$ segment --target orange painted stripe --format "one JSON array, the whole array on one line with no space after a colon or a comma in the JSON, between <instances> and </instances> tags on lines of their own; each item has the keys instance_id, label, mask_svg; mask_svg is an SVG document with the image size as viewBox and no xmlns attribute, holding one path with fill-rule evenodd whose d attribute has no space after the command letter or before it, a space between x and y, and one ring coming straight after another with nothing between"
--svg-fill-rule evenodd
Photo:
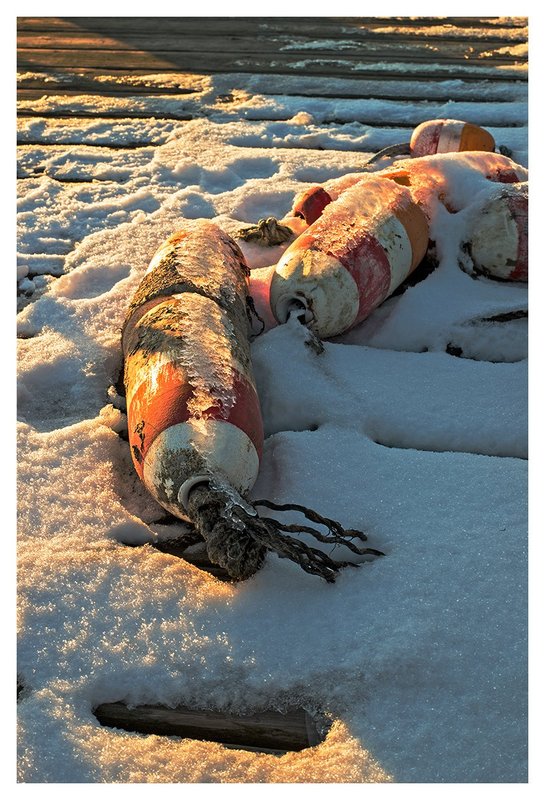
<instances>
[{"instance_id":1,"label":"orange painted stripe","mask_svg":"<svg viewBox=\"0 0 545 800\"><path fill-rule=\"evenodd\" d=\"M392 205L392 212L402 224L406 231L411 243L412 251L411 264L410 271L412 272L415 268L422 260L427 252L429 240L429 226L425 215L421 208L414 202L406 198L401 198Z\"/></svg>"},{"instance_id":2,"label":"orange painted stripe","mask_svg":"<svg viewBox=\"0 0 545 800\"><path fill-rule=\"evenodd\" d=\"M460 138L459 151L482 151L493 152L495 149L495 140L489 132L471 123L466 123L462 129Z\"/></svg>"},{"instance_id":3,"label":"orange painted stripe","mask_svg":"<svg viewBox=\"0 0 545 800\"><path fill-rule=\"evenodd\" d=\"M193 388L181 370L168 362L162 367L157 380L160 388L152 389L149 382L144 380L137 389L128 408L128 424L129 442L135 467L138 473L142 477L144 461L149 448L157 436L171 426L188 421L192 416L188 407L194 395ZM259 401L255 388L243 375L235 371L229 395L230 402L224 404L220 400L201 412L201 418L224 420L241 429L252 441L260 459L262 455L264 434Z\"/></svg>"},{"instance_id":4,"label":"orange painted stripe","mask_svg":"<svg viewBox=\"0 0 545 800\"><path fill-rule=\"evenodd\" d=\"M519 195L508 198L508 206L516 223L518 236L518 244L516 264L509 276L511 280L520 281L528 281L528 196Z\"/></svg>"}]
</instances>

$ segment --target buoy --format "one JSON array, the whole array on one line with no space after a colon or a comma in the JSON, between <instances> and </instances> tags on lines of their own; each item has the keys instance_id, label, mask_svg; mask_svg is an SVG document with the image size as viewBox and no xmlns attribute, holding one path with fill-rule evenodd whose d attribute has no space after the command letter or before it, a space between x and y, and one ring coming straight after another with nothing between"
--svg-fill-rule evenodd
<instances>
[{"instance_id":1,"label":"buoy","mask_svg":"<svg viewBox=\"0 0 545 800\"><path fill-rule=\"evenodd\" d=\"M528 171L504 155L488 152L472 152L436 154L415 159L404 159L378 173L383 178L388 178L407 186L413 199L423 210L430 222L433 218L438 201L451 213L456 213L470 204L478 192L490 183L515 184L528 180ZM345 176L344 184L339 180L338 186L341 190L353 176ZM326 184L326 189L333 197L338 189Z\"/></svg>"},{"instance_id":2,"label":"buoy","mask_svg":"<svg viewBox=\"0 0 545 800\"><path fill-rule=\"evenodd\" d=\"M528 182L494 187L484 202L477 200L475 208L472 212L468 239L464 246L472 259L474 270L486 276L504 280L524 282L528 280Z\"/></svg>"},{"instance_id":3,"label":"buoy","mask_svg":"<svg viewBox=\"0 0 545 800\"><path fill-rule=\"evenodd\" d=\"M496 146L494 138L489 132L477 125L458 120L448 119L436 119L423 122L414 129L410 141L410 150L412 157L419 157L440 153L470 151L484 151L493 152Z\"/></svg>"},{"instance_id":4,"label":"buoy","mask_svg":"<svg viewBox=\"0 0 545 800\"><path fill-rule=\"evenodd\" d=\"M330 203L332 199L322 186L318 185L314 185L298 194L294 199L290 216L301 217L309 226L318 219L326 205Z\"/></svg>"},{"instance_id":5,"label":"buoy","mask_svg":"<svg viewBox=\"0 0 545 800\"><path fill-rule=\"evenodd\" d=\"M360 182L343 192L336 201L326 206L321 215L283 254L271 279L270 300L272 312L279 323L286 322L291 313L296 313L321 339L337 335L362 321L375 308L390 295L420 262L426 252L429 235L427 221L421 209L413 201L407 188L395 182L378 177Z\"/></svg>"},{"instance_id":6,"label":"buoy","mask_svg":"<svg viewBox=\"0 0 545 800\"><path fill-rule=\"evenodd\" d=\"M302 506L290 504L280 506L263 499L254 505L303 513L305 517L326 527L327 533L304 525L284 524L276 518L261 517L246 498L257 477L263 444L263 429L260 407L251 367L249 339L248 269L241 251L233 239L208 220L187 221L157 251L130 304L122 332L129 441L135 469L152 496L171 514L194 524L186 539L188 545L204 540L210 562L224 568L233 580L247 579L261 567L269 549L297 563L305 571L333 582L340 569L349 562L334 561L328 554L286 534L300 530L333 547L342 544L357 555L384 555L379 551L361 546L353 540L366 541L365 533L344 529L340 524Z\"/></svg>"},{"instance_id":7,"label":"buoy","mask_svg":"<svg viewBox=\"0 0 545 800\"><path fill-rule=\"evenodd\" d=\"M189 221L158 249L130 305L123 332L129 440L135 469L150 492L163 507L175 515L186 519L189 491L198 483L221 477L243 494L250 488L257 477L263 442L263 430L259 403L251 368L246 307L248 269L237 245L216 226L206 220Z\"/></svg>"},{"instance_id":8,"label":"buoy","mask_svg":"<svg viewBox=\"0 0 545 800\"><path fill-rule=\"evenodd\" d=\"M291 220L299 218L309 225L316 221L328 204L335 201L356 184L365 183L370 190L377 178L387 179L408 187L415 201L422 205L424 211L429 211L434 198L440 199L453 211L460 210L462 206L454 196L454 191L457 182L456 178L465 179L472 173L476 176L482 175L487 181L505 183L516 183L527 180L528 171L504 155L483 151L424 156L418 159L403 159L388 167L373 173L351 173L329 180L323 185L313 185L296 196L289 214L282 220L283 224L292 225ZM293 233L297 236L304 232L304 226Z\"/></svg>"}]
</instances>

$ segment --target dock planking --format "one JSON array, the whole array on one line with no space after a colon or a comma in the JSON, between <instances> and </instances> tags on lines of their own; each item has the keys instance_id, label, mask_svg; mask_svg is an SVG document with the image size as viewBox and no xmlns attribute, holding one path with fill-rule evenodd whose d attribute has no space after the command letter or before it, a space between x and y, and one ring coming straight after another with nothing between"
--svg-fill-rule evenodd
<instances>
[{"instance_id":1,"label":"dock planking","mask_svg":"<svg viewBox=\"0 0 545 800\"><path fill-rule=\"evenodd\" d=\"M65 90L127 95L126 77L145 73L230 74L250 74L351 78L361 95L363 80L438 81L446 79L504 81L525 79L526 55L515 48L527 43L527 20L523 17L509 18L423 17L419 18L381 17L337 18L318 17L184 18L158 17L20 17L18 21L18 59L20 99L59 94ZM164 87L158 82L152 88L132 86L133 93L174 92L165 80ZM58 72L63 73L61 81L50 80ZM178 93L192 90L184 87L183 80ZM33 73L30 86L25 73Z\"/></svg>"}]
</instances>

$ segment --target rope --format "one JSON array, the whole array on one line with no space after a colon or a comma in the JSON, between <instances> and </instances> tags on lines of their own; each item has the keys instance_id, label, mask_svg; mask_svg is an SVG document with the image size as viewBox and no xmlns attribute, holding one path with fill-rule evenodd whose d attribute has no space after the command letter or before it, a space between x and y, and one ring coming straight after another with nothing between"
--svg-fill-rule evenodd
<instances>
[{"instance_id":1,"label":"rope","mask_svg":"<svg viewBox=\"0 0 545 800\"><path fill-rule=\"evenodd\" d=\"M256 225L239 230L235 235L236 238L249 242L253 242L262 246L272 246L282 244L289 241L293 238L294 234L293 230L289 227L285 225L281 225L276 218L270 217L260 219Z\"/></svg>"},{"instance_id":2,"label":"rope","mask_svg":"<svg viewBox=\"0 0 545 800\"><path fill-rule=\"evenodd\" d=\"M279 511L294 510L303 513L307 519L325 526L328 532L324 534L307 525L287 525L268 517L259 517L255 509L234 495L230 488L214 487L208 484L199 484L190 492L187 511L198 532L206 543L208 555L211 561L227 570L230 576L236 580L244 580L257 572L263 566L267 550L298 564L304 571L322 578L328 582L334 582L342 567L359 565L351 562L335 561L323 551L309 546L304 542L284 533L301 532L309 534L319 541L335 546L342 544L356 554L378 556L384 555L381 551L359 546L354 540L367 541L365 533L350 529L345 530L338 522L329 519L303 506L294 504L278 505L266 500L259 501L255 504Z\"/></svg>"},{"instance_id":3,"label":"rope","mask_svg":"<svg viewBox=\"0 0 545 800\"><path fill-rule=\"evenodd\" d=\"M250 337L251 340L255 339L264 332L266 325L264 320L259 314L256 309L254 300L252 296L248 295L246 299L246 306L247 316L250 326L251 330L253 326L253 318L256 318L261 324L261 328L256 334L252 333Z\"/></svg>"},{"instance_id":4,"label":"rope","mask_svg":"<svg viewBox=\"0 0 545 800\"><path fill-rule=\"evenodd\" d=\"M380 150L364 163L364 168L384 157L403 155L410 155L410 143L402 143L391 145Z\"/></svg>"}]
</instances>

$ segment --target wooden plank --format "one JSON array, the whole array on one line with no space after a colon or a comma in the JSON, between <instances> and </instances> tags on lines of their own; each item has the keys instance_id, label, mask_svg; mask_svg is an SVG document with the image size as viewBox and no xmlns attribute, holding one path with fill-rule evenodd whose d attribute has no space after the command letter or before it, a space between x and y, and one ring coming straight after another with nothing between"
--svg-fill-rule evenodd
<instances>
[{"instance_id":1,"label":"wooden plank","mask_svg":"<svg viewBox=\"0 0 545 800\"><path fill-rule=\"evenodd\" d=\"M215 742L237 747L280 752L299 751L319 743L323 739L310 715L303 709L291 709L285 713L274 711L266 711L252 715L240 716L205 710L196 710L181 706L172 709L161 706L146 705L130 708L121 702L100 704L94 712L101 725L140 733L171 736Z\"/></svg>"},{"instance_id":2,"label":"wooden plank","mask_svg":"<svg viewBox=\"0 0 545 800\"><path fill-rule=\"evenodd\" d=\"M68 59L77 50L84 66L88 66L92 51L107 53L155 54L164 58L165 54L200 53L223 55L243 53L280 56L284 54L342 58L356 56L360 58L380 57L383 61L431 59L440 60L478 62L485 52L487 60L498 59L504 64L523 60L518 54L502 53L508 43L502 40L496 51L488 42L448 40L444 37L431 43L427 37L400 37L395 41L386 41L370 38L344 39L341 47L334 39L310 39L306 37L295 36L285 39L262 34L215 37L204 35L175 35L166 33L161 35L104 36L91 34L65 37L29 36L21 35L18 40L18 51L25 52L44 51L44 60L52 53L62 53Z\"/></svg>"},{"instance_id":3,"label":"wooden plank","mask_svg":"<svg viewBox=\"0 0 545 800\"><path fill-rule=\"evenodd\" d=\"M85 87L77 89L68 89L62 88L52 89L50 85L45 85L41 88L22 88L17 90L17 100L23 103L41 99L45 96L82 97L91 101L103 97L120 98L129 96L137 98L144 97L148 98L166 95L172 95L176 96L178 92L159 89L153 91L117 90L116 88L99 91ZM445 94L439 94L431 98L422 98L406 95L382 95L376 94L368 95L357 93L357 99L390 100L394 99L400 103L407 102L416 103L422 100L437 103L446 103L466 98L458 98ZM324 99L331 96L312 94L290 94L283 92L284 97L296 96L294 97ZM352 99L354 95L336 93L332 99ZM493 101L497 104L508 104L513 102L513 98L503 98ZM23 108L18 111L20 117L35 113ZM36 112L45 116L47 112Z\"/></svg>"},{"instance_id":4,"label":"wooden plank","mask_svg":"<svg viewBox=\"0 0 545 800\"><path fill-rule=\"evenodd\" d=\"M405 130L409 127L418 125L428 117L425 109L410 109L404 116L402 121L390 118L356 115L349 119L337 117L330 115L320 119L320 125L336 125L341 126L357 122L366 127L378 129L384 128ZM107 120L119 119L123 120L152 119L160 121L188 121L197 117L187 112L166 112L152 107L146 110L135 110L124 108L112 108L107 112L100 110L100 119ZM97 119L97 110L91 106L87 109L79 108L73 111L65 107L58 109L45 110L39 109L23 108L18 111L18 118L45 118L70 120L79 119ZM500 127L496 121L489 122L486 115L481 115L480 124L489 127L509 129L523 127L527 127L527 120L503 122ZM261 116L253 113L249 121L253 123L265 122L272 124L282 122L289 122L293 114L287 110L283 116ZM201 110L199 117L213 117L218 111Z\"/></svg>"},{"instance_id":5,"label":"wooden plank","mask_svg":"<svg viewBox=\"0 0 545 800\"><path fill-rule=\"evenodd\" d=\"M63 86L52 87L51 84L44 83L42 84L37 83L35 88L19 88L17 91L17 99L20 101L27 101L40 99L44 96L53 95L60 95L68 97L79 97L84 96L89 99L93 98L108 97L122 97L126 96L135 97L149 97L169 95L177 96L185 93L177 90L159 89L152 90L148 89L132 90L126 87L121 87L108 88L101 90L96 87L82 86L78 88L72 88L68 89ZM26 113L23 109L20 113Z\"/></svg>"},{"instance_id":6,"label":"wooden plank","mask_svg":"<svg viewBox=\"0 0 545 800\"><path fill-rule=\"evenodd\" d=\"M103 69L85 68L62 68L62 70L47 72L18 72L17 83L19 91L36 88L44 90L47 94L94 93L98 95L117 94L142 94L146 96L157 94L191 95L208 88L209 76L179 72L172 74L172 78L166 77L161 78L161 74L151 74L146 70L133 70L125 68L106 73Z\"/></svg>"},{"instance_id":7,"label":"wooden plank","mask_svg":"<svg viewBox=\"0 0 545 800\"><path fill-rule=\"evenodd\" d=\"M95 146L101 148L105 148L113 150L127 150L127 151L159 146L165 143L165 140L139 140L135 138L131 141L120 143L116 141L102 141L98 144L91 141L86 141L82 136L81 131L78 131L75 137L71 138L68 132L62 142L55 140L50 141L38 139L23 138L17 141L19 145L43 147L64 145L69 146L77 146L79 145L89 147ZM115 139L115 134L112 134L112 139Z\"/></svg>"},{"instance_id":8,"label":"wooden plank","mask_svg":"<svg viewBox=\"0 0 545 800\"><path fill-rule=\"evenodd\" d=\"M524 29L528 24L528 17L395 17L217 17L160 17L19 17L17 21L18 31L77 31L83 29L98 32L148 32L167 28L173 33L181 33L206 30L207 35L221 36L246 30L266 30L272 33L292 34L296 31L311 36L327 33L328 37L345 33L362 25L371 29L388 25L411 28L452 26L457 29L474 28L486 29L492 33L501 28L509 30Z\"/></svg>"},{"instance_id":9,"label":"wooden plank","mask_svg":"<svg viewBox=\"0 0 545 800\"><path fill-rule=\"evenodd\" d=\"M206 30L196 33L174 33L168 29L161 32L113 34L109 32L80 31L76 33L63 31L53 34L45 32L21 32L17 38L17 47L53 49L102 49L191 50L200 49L204 40L207 46L213 45L215 50L233 50L241 47L246 53L249 45L254 50L257 46L265 52L275 52L289 45L290 50L304 49L316 42L330 42L329 49L347 51L363 47L377 49L402 45L406 47L426 47L438 43L443 47L470 54L486 51L494 44L505 46L511 43L515 45L527 41L527 36L520 36L515 39L498 36L483 38L470 35L463 37L425 33L416 30L413 34L398 33L388 34L379 29L375 31L360 28L341 35L316 38L298 33L289 35L272 35L268 32L241 32L218 36L209 35Z\"/></svg>"},{"instance_id":10,"label":"wooden plank","mask_svg":"<svg viewBox=\"0 0 545 800\"><path fill-rule=\"evenodd\" d=\"M34 70L86 67L106 69L126 68L128 56L132 66L139 70L162 71L169 70L196 71L208 73L220 72L283 73L299 72L305 74L343 75L361 71L362 65L374 66L377 62L377 56L365 53L333 54L313 51L302 55L279 53L272 59L262 57L259 53L251 54L236 52L231 54L207 52L158 51L151 53L136 51L131 52L90 50L82 51L62 51L19 48L17 69ZM401 51L396 54L396 62L389 64L388 77L402 73L406 64L421 65L422 69L409 75L411 79L441 73L446 74L439 69L432 69L432 64L447 67L457 66L461 68L458 73L449 70L448 74L450 78L468 74L470 66L483 78L491 78L497 66L510 66L519 63L510 56L496 55L470 63L463 57L449 57L438 54L407 55ZM507 76L504 70L500 79L505 80ZM520 74L513 70L512 77L516 77ZM369 71L380 74L380 70Z\"/></svg>"},{"instance_id":11,"label":"wooden plank","mask_svg":"<svg viewBox=\"0 0 545 800\"><path fill-rule=\"evenodd\" d=\"M86 109L78 109L74 110L63 108L59 110L55 109L47 111L29 109L27 108L19 109L17 116L21 118L29 118L33 117L72 120L76 119L111 120L118 119L122 120L145 119L187 121L193 120L196 116L185 111L167 113L150 109L149 111L131 110L125 108L117 109L113 108L106 112L101 109L98 113L93 107Z\"/></svg>"}]
</instances>

